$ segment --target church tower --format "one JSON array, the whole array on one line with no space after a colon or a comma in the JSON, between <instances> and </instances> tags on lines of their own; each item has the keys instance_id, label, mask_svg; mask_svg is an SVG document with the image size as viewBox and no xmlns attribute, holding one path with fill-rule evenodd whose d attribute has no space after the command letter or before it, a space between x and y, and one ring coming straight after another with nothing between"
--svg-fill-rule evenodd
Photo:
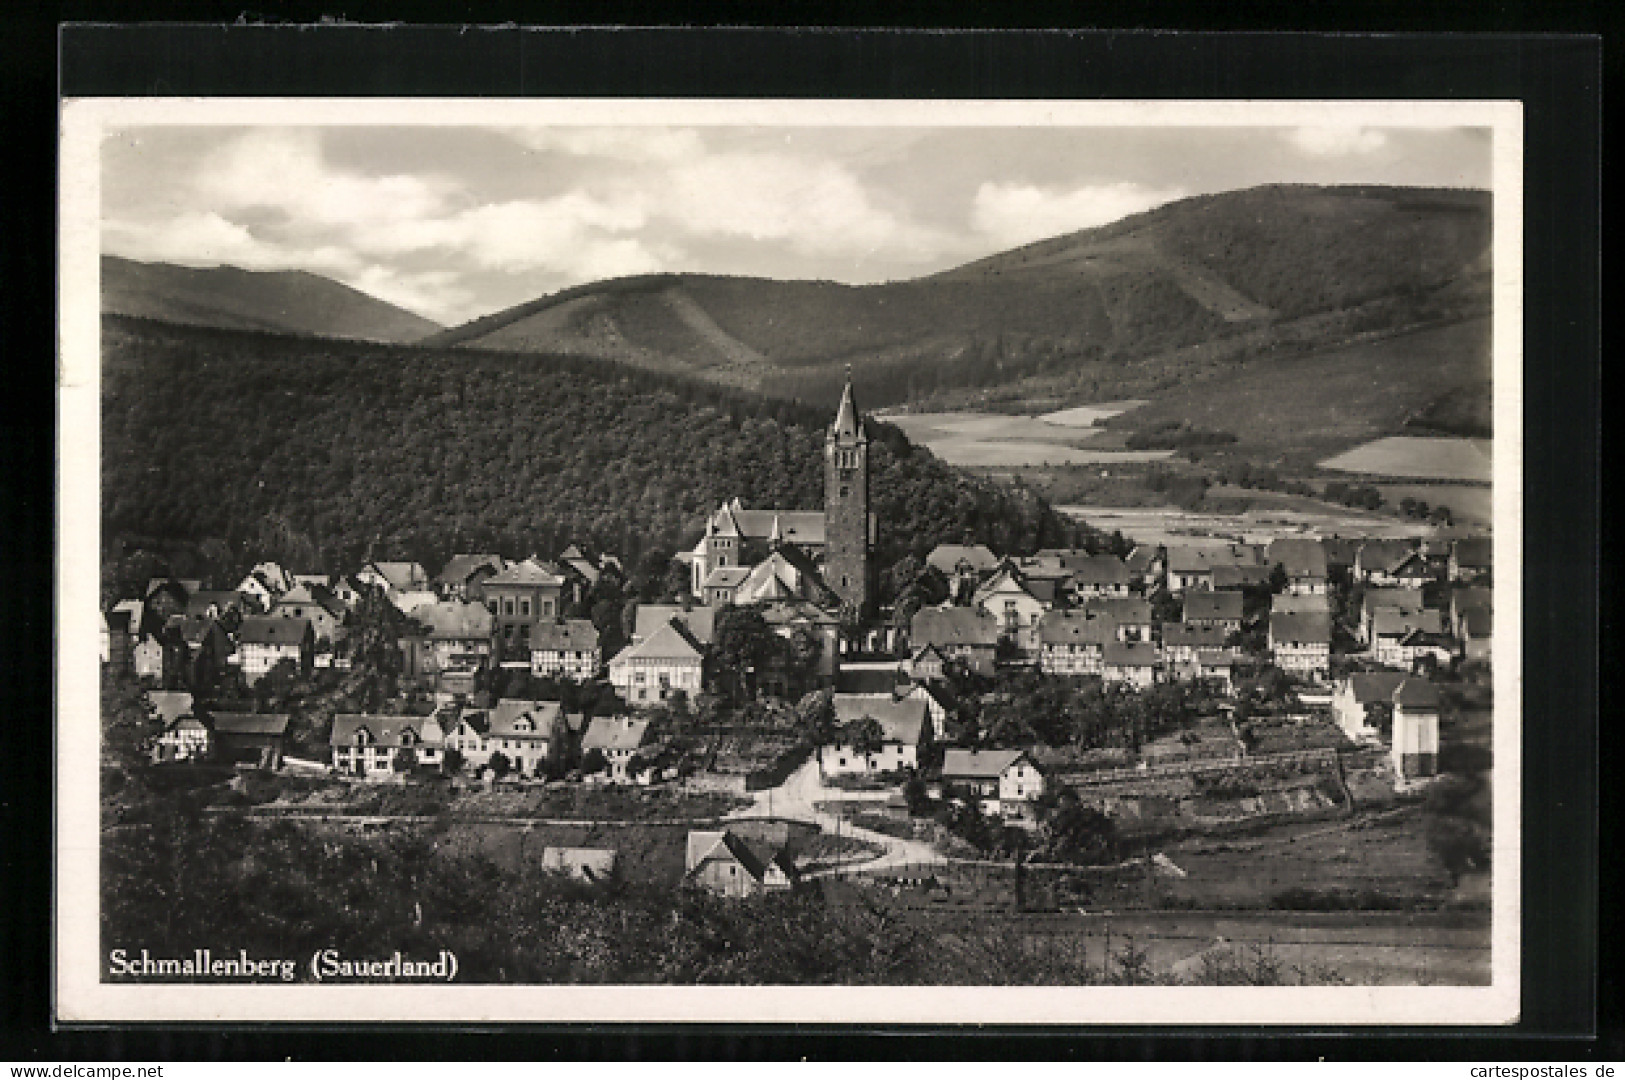
<instances>
[{"instance_id":1,"label":"church tower","mask_svg":"<svg viewBox=\"0 0 1625 1080\"><path fill-rule=\"evenodd\" d=\"M853 399L850 368L836 417L827 434L825 452L825 544L824 579L840 598L844 610L857 617L866 613L870 597L869 551L872 541L868 483L868 461L869 443Z\"/></svg>"}]
</instances>

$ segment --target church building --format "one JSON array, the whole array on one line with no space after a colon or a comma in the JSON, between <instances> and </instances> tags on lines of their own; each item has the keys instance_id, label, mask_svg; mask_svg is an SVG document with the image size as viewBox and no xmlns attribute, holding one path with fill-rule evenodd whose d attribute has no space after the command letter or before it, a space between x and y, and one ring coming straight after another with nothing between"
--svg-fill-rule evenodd
<instances>
[{"instance_id":1,"label":"church building","mask_svg":"<svg viewBox=\"0 0 1625 1080\"><path fill-rule=\"evenodd\" d=\"M826 608L836 606L854 618L867 610L872 593L870 554L875 538L876 522L869 510L869 441L855 403L849 374L834 422L827 431L824 457L825 501L823 512L746 508L738 498L722 505L707 522L705 533L693 550L683 556L691 568L691 591L706 604L805 600Z\"/></svg>"}]
</instances>

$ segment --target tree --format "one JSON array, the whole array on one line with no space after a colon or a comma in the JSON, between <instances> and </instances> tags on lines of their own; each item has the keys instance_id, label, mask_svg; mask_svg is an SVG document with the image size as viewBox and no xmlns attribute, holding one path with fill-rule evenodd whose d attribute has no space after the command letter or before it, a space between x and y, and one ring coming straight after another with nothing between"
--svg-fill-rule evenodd
<instances>
[{"instance_id":1,"label":"tree","mask_svg":"<svg viewBox=\"0 0 1625 1080\"><path fill-rule=\"evenodd\" d=\"M768 665L780 651L782 643L757 609L726 606L719 611L715 620L712 653L735 695L741 698L750 692L750 675Z\"/></svg>"},{"instance_id":2,"label":"tree","mask_svg":"<svg viewBox=\"0 0 1625 1080\"><path fill-rule=\"evenodd\" d=\"M488 762L488 766L494 778L500 780L509 774L512 769L511 760L503 753L499 751L493 753Z\"/></svg>"},{"instance_id":3,"label":"tree","mask_svg":"<svg viewBox=\"0 0 1625 1080\"><path fill-rule=\"evenodd\" d=\"M885 731L881 724L872 717L864 716L847 724L843 732L843 740L861 757L865 759L881 750L885 742Z\"/></svg>"},{"instance_id":4,"label":"tree","mask_svg":"<svg viewBox=\"0 0 1625 1080\"><path fill-rule=\"evenodd\" d=\"M395 772L403 775L409 773L417 766L418 760L416 752L412 747L407 746L399 748L393 758L392 767Z\"/></svg>"},{"instance_id":5,"label":"tree","mask_svg":"<svg viewBox=\"0 0 1625 1080\"><path fill-rule=\"evenodd\" d=\"M442 758L441 772L448 776L458 773L463 767L465 760L460 750L454 747L446 748Z\"/></svg>"},{"instance_id":6,"label":"tree","mask_svg":"<svg viewBox=\"0 0 1625 1080\"><path fill-rule=\"evenodd\" d=\"M581 760L580 766L581 772L585 775L595 775L603 772L609 767L609 761L601 749L595 747L586 751Z\"/></svg>"},{"instance_id":7,"label":"tree","mask_svg":"<svg viewBox=\"0 0 1625 1080\"><path fill-rule=\"evenodd\" d=\"M1276 563L1271 569L1269 575L1269 589L1272 594L1279 594L1284 592L1288 585L1288 576L1282 564Z\"/></svg>"},{"instance_id":8,"label":"tree","mask_svg":"<svg viewBox=\"0 0 1625 1080\"><path fill-rule=\"evenodd\" d=\"M903 786L902 793L911 816L923 816L930 812L933 801L930 797L925 781L919 775L911 775Z\"/></svg>"},{"instance_id":9,"label":"tree","mask_svg":"<svg viewBox=\"0 0 1625 1080\"><path fill-rule=\"evenodd\" d=\"M1059 860L1089 864L1112 863L1117 858L1118 842L1115 826L1109 817L1096 808L1083 804L1075 790L1067 788L1058 793L1052 803L1040 805L1041 823L1050 852Z\"/></svg>"},{"instance_id":10,"label":"tree","mask_svg":"<svg viewBox=\"0 0 1625 1080\"><path fill-rule=\"evenodd\" d=\"M825 691L815 691L806 695L796 706L796 725L806 742L815 746L827 745L832 740L836 727L837 719L830 694Z\"/></svg>"},{"instance_id":11,"label":"tree","mask_svg":"<svg viewBox=\"0 0 1625 1080\"><path fill-rule=\"evenodd\" d=\"M1165 587L1159 586L1150 597L1152 608L1152 621L1159 624L1180 622L1183 618L1183 604L1180 598L1176 597Z\"/></svg>"}]
</instances>

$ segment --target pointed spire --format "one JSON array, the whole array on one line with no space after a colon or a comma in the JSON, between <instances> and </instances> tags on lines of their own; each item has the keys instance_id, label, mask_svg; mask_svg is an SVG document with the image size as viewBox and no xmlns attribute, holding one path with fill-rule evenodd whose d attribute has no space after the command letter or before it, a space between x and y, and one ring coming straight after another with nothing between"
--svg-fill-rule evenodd
<instances>
[{"instance_id":1,"label":"pointed spire","mask_svg":"<svg viewBox=\"0 0 1625 1080\"><path fill-rule=\"evenodd\" d=\"M833 435L838 438L855 438L861 435L857 410L854 404L851 377L851 365L847 364L847 380L844 387L836 419L831 430Z\"/></svg>"},{"instance_id":2,"label":"pointed spire","mask_svg":"<svg viewBox=\"0 0 1625 1080\"><path fill-rule=\"evenodd\" d=\"M770 546L776 546L782 539L781 525L779 515L775 514L773 520L770 534L768 540Z\"/></svg>"}]
</instances>

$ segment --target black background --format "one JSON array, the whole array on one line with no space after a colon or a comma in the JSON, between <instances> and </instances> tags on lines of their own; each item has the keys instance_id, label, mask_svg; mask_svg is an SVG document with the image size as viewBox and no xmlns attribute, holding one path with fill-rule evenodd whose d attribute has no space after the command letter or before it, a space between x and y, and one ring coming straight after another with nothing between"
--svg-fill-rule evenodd
<instances>
[{"instance_id":1,"label":"black background","mask_svg":"<svg viewBox=\"0 0 1625 1080\"><path fill-rule=\"evenodd\" d=\"M1600 209L1602 40L1602 4L1193 5L905 5L885 11L886 21L918 28L1005 25L1003 30L637 30L455 29L536 18L524 5L419 4L281 5L270 11L200 3L142 4L141 17L173 20L169 25L88 25L131 16L126 4L13 7L0 25L9 176L0 290L6 301L4 454L6 603L0 621L0 993L0 1061L463 1058L1112 1058L1620 1060L1616 950L1598 933L1600 876L1598 824L1616 804L1597 778L1612 755L1598 745L1599 593L1612 600L1615 582L1600 560ZM1056 98L1376 98L1518 99L1525 103L1525 419L1523 1021L1512 1030L1277 1030L886 1031L745 1028L456 1031L164 1027L55 1031L50 1026L53 428L55 129L58 86L63 95L604 96ZM545 11L557 24L818 23L877 22L870 5L668 8L557 4ZM1275 30L1407 31L1448 29L1475 33L1386 36L1264 33ZM404 19L448 25L299 27L325 17L362 23ZM1086 25L1086 18L1115 32L1026 33L1011 26ZM1222 35L1133 29L1155 26L1236 31Z\"/></svg>"}]
</instances>

